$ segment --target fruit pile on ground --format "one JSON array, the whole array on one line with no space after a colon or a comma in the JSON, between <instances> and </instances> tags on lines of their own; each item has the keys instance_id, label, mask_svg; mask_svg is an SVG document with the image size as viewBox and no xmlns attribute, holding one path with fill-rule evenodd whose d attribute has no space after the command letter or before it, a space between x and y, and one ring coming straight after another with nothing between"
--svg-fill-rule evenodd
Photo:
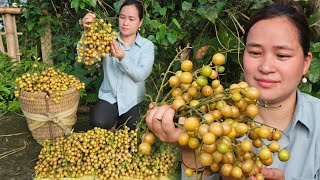
<instances>
[{"instance_id":1,"label":"fruit pile on ground","mask_svg":"<svg viewBox=\"0 0 320 180\"><path fill-rule=\"evenodd\" d=\"M114 132L99 128L95 128L84 133L74 133L67 138L58 138L54 141L44 141L42 144L43 147L38 157L38 161L35 170L37 179L45 178L56 179L67 177L68 178L75 178L92 175L101 180L108 179L121 179L128 178L151 179L168 176L174 173L178 165L177 154L173 153L173 150L171 146L165 145L155 150L151 155L143 155L139 153L137 144L138 142L137 131L130 130L127 126Z\"/></svg>"}]
</instances>

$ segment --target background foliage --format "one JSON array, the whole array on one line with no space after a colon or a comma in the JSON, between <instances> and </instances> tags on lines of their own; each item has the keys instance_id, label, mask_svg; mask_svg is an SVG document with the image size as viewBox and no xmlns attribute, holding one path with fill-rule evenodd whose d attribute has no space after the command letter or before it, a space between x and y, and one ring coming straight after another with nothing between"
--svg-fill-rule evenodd
<instances>
[{"instance_id":1,"label":"background foliage","mask_svg":"<svg viewBox=\"0 0 320 180\"><path fill-rule=\"evenodd\" d=\"M262 6L272 2L271 0L144 0L145 15L144 24L140 32L142 36L146 37L154 43L156 48L156 59L151 76L147 80L147 91L151 96L156 93L155 89L159 84L161 74L168 65L176 53L175 49L179 46L183 47L190 42L194 48L189 52L184 52L185 56L193 61L198 66L209 61L215 52L222 52L227 56L226 72L222 79L225 85L238 81L241 77L242 72L241 65L241 54L244 46L242 41L243 27L250 15ZM0 109L7 111L15 111L19 110L17 101L13 96L13 82L16 77L26 71L31 63L40 56L40 37L44 30L43 28L47 23L51 23L52 33L53 52L51 56L55 67L75 76L86 83L86 90L81 99L81 104L88 105L93 104L97 99L97 93L102 80L102 67L85 67L81 64L76 63L76 45L81 36L82 30L78 22L87 12L93 12L106 19L117 27L117 14L121 5L121 1L107 0L29 0L24 15L16 18L18 30L24 34L19 40L22 56L21 65L13 66L5 55L0 55ZM299 2L302 6L313 30L312 44L311 48L314 58L307 76L309 81L306 85L300 85L300 89L315 96L320 97L320 45L319 41L320 19L319 5L317 1L305 0ZM200 57L198 50L202 47L208 47L207 51Z\"/></svg>"}]
</instances>

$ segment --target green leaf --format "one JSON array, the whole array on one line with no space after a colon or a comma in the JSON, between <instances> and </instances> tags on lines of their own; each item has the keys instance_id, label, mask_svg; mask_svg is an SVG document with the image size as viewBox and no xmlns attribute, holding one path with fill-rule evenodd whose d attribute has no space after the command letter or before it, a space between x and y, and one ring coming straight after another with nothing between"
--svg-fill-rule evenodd
<instances>
[{"instance_id":1,"label":"green leaf","mask_svg":"<svg viewBox=\"0 0 320 180\"><path fill-rule=\"evenodd\" d=\"M154 35L150 35L146 38L153 42L155 42L156 39Z\"/></svg>"},{"instance_id":2,"label":"green leaf","mask_svg":"<svg viewBox=\"0 0 320 180\"><path fill-rule=\"evenodd\" d=\"M315 26L320 26L320 12L316 11L318 12L313 13L315 14L310 15L309 19L308 19L310 26L310 27Z\"/></svg>"},{"instance_id":3,"label":"green leaf","mask_svg":"<svg viewBox=\"0 0 320 180\"><path fill-rule=\"evenodd\" d=\"M167 8L165 7L161 8L159 10L160 15L165 16L167 11Z\"/></svg>"},{"instance_id":4,"label":"green leaf","mask_svg":"<svg viewBox=\"0 0 320 180\"><path fill-rule=\"evenodd\" d=\"M41 15L42 15L42 11L41 8L35 8L34 11L36 14Z\"/></svg>"},{"instance_id":5,"label":"green leaf","mask_svg":"<svg viewBox=\"0 0 320 180\"><path fill-rule=\"evenodd\" d=\"M255 1L255 2L251 7L250 9L255 9L253 10L259 9L268 4L272 3L272 0L258 0L260 1Z\"/></svg>"},{"instance_id":6,"label":"green leaf","mask_svg":"<svg viewBox=\"0 0 320 180\"><path fill-rule=\"evenodd\" d=\"M180 29L181 29L181 25L180 24L175 17L174 19L173 17L172 22Z\"/></svg>"},{"instance_id":7,"label":"green leaf","mask_svg":"<svg viewBox=\"0 0 320 180\"><path fill-rule=\"evenodd\" d=\"M161 8L161 4L160 6L159 2L155 1L153 4L153 11L151 12L153 12L155 16L157 16Z\"/></svg>"},{"instance_id":8,"label":"green leaf","mask_svg":"<svg viewBox=\"0 0 320 180\"><path fill-rule=\"evenodd\" d=\"M8 109L8 111L13 112L18 112L20 109L20 104L18 100L17 99L13 99L15 100L9 102Z\"/></svg>"},{"instance_id":9,"label":"green leaf","mask_svg":"<svg viewBox=\"0 0 320 180\"><path fill-rule=\"evenodd\" d=\"M25 11L23 14L23 16L27 19L29 19L30 13L29 11Z\"/></svg>"},{"instance_id":10,"label":"green leaf","mask_svg":"<svg viewBox=\"0 0 320 180\"><path fill-rule=\"evenodd\" d=\"M318 98L320 98L320 91L317 92L312 94L314 96Z\"/></svg>"},{"instance_id":11,"label":"green leaf","mask_svg":"<svg viewBox=\"0 0 320 180\"><path fill-rule=\"evenodd\" d=\"M10 92L8 88L2 85L0 85L0 92L3 92L8 95L10 94Z\"/></svg>"},{"instance_id":12,"label":"green leaf","mask_svg":"<svg viewBox=\"0 0 320 180\"><path fill-rule=\"evenodd\" d=\"M228 47L230 36L229 38L228 30L222 25L220 25L219 28L218 33L219 39L223 45Z\"/></svg>"},{"instance_id":13,"label":"green leaf","mask_svg":"<svg viewBox=\"0 0 320 180\"><path fill-rule=\"evenodd\" d=\"M31 22L33 21L27 23L27 27L29 31L33 30L34 26L35 26L35 22Z\"/></svg>"},{"instance_id":14,"label":"green leaf","mask_svg":"<svg viewBox=\"0 0 320 180\"><path fill-rule=\"evenodd\" d=\"M319 82L320 78L320 70L319 72L320 66L320 60L312 60L311 65L307 74L307 76L310 81L310 82L314 83Z\"/></svg>"},{"instance_id":15,"label":"green leaf","mask_svg":"<svg viewBox=\"0 0 320 180\"><path fill-rule=\"evenodd\" d=\"M122 1L118 1L118 2L113 3L113 6L118 14L120 12L120 8L122 4Z\"/></svg>"},{"instance_id":16,"label":"green leaf","mask_svg":"<svg viewBox=\"0 0 320 180\"><path fill-rule=\"evenodd\" d=\"M184 1L182 4L182 10L187 11L191 9L192 8L192 4L188 2Z\"/></svg>"},{"instance_id":17,"label":"green leaf","mask_svg":"<svg viewBox=\"0 0 320 180\"><path fill-rule=\"evenodd\" d=\"M202 7L198 7L200 8L197 8L196 12L200 15L205 17L206 9L207 8Z\"/></svg>"},{"instance_id":18,"label":"green leaf","mask_svg":"<svg viewBox=\"0 0 320 180\"><path fill-rule=\"evenodd\" d=\"M97 1L98 0L89 0L90 5L94 7L96 7Z\"/></svg>"},{"instance_id":19,"label":"green leaf","mask_svg":"<svg viewBox=\"0 0 320 180\"><path fill-rule=\"evenodd\" d=\"M166 6L168 9L174 10L175 6L175 2L173 1L169 2L168 3Z\"/></svg>"},{"instance_id":20,"label":"green leaf","mask_svg":"<svg viewBox=\"0 0 320 180\"><path fill-rule=\"evenodd\" d=\"M156 20L150 20L152 21L148 21L148 25L149 25L151 29L158 29L158 27L162 24Z\"/></svg>"},{"instance_id":21,"label":"green leaf","mask_svg":"<svg viewBox=\"0 0 320 180\"><path fill-rule=\"evenodd\" d=\"M203 16L213 23L215 23L215 19L216 20L218 16L218 12L216 8L217 7L211 6L207 7L199 7L197 10L198 14L199 14Z\"/></svg>"},{"instance_id":22,"label":"green leaf","mask_svg":"<svg viewBox=\"0 0 320 180\"><path fill-rule=\"evenodd\" d=\"M316 42L318 43L313 43L311 44L311 48L310 48L312 52L320 52L320 42Z\"/></svg>"},{"instance_id":23,"label":"green leaf","mask_svg":"<svg viewBox=\"0 0 320 180\"><path fill-rule=\"evenodd\" d=\"M298 88L303 92L308 93L306 94L311 94L312 90L312 84L310 83L305 83L307 84L300 83Z\"/></svg>"},{"instance_id":24,"label":"green leaf","mask_svg":"<svg viewBox=\"0 0 320 180\"><path fill-rule=\"evenodd\" d=\"M157 35L156 37L158 42L160 42L160 44L165 45L166 45L165 40L166 30L166 26L165 24L161 24L158 28L159 28L159 32L158 30Z\"/></svg>"},{"instance_id":25,"label":"green leaf","mask_svg":"<svg viewBox=\"0 0 320 180\"><path fill-rule=\"evenodd\" d=\"M77 12L79 8L79 0L72 0L71 3L71 8L74 8Z\"/></svg>"},{"instance_id":26,"label":"green leaf","mask_svg":"<svg viewBox=\"0 0 320 180\"><path fill-rule=\"evenodd\" d=\"M94 94L88 94L86 98L87 103L93 103L98 101L98 96L95 92Z\"/></svg>"},{"instance_id":27,"label":"green leaf","mask_svg":"<svg viewBox=\"0 0 320 180\"><path fill-rule=\"evenodd\" d=\"M199 0L197 1L201 4L199 5L203 5L207 3L207 0Z\"/></svg>"},{"instance_id":28,"label":"green leaf","mask_svg":"<svg viewBox=\"0 0 320 180\"><path fill-rule=\"evenodd\" d=\"M81 2L83 3L80 3L79 7L82 9L86 8L85 7L85 3Z\"/></svg>"},{"instance_id":29,"label":"green leaf","mask_svg":"<svg viewBox=\"0 0 320 180\"><path fill-rule=\"evenodd\" d=\"M177 39L177 32L173 31L172 31L168 33L167 36L169 43L172 44L176 43Z\"/></svg>"},{"instance_id":30,"label":"green leaf","mask_svg":"<svg viewBox=\"0 0 320 180\"><path fill-rule=\"evenodd\" d=\"M5 101L0 101L0 110L2 110L6 111L7 110L7 106Z\"/></svg>"},{"instance_id":31,"label":"green leaf","mask_svg":"<svg viewBox=\"0 0 320 180\"><path fill-rule=\"evenodd\" d=\"M217 9L218 13L222 11L225 6L226 3L224 2L217 2L215 6Z\"/></svg>"}]
</instances>

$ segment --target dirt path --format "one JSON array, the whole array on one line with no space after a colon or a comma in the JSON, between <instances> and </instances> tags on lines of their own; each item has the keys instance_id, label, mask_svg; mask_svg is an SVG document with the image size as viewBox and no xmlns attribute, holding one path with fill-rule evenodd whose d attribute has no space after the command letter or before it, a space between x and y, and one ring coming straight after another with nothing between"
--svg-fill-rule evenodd
<instances>
[{"instance_id":1,"label":"dirt path","mask_svg":"<svg viewBox=\"0 0 320 180\"><path fill-rule=\"evenodd\" d=\"M41 149L41 145L38 144L33 138L27 126L25 118L21 115L13 114L8 115L0 115L0 180L28 180L33 179L34 173L33 169L36 163L38 155ZM84 114L80 114L76 123L74 132L78 132L85 131L90 129L88 122L88 116ZM9 153L12 152L12 154Z\"/></svg>"}]
</instances>

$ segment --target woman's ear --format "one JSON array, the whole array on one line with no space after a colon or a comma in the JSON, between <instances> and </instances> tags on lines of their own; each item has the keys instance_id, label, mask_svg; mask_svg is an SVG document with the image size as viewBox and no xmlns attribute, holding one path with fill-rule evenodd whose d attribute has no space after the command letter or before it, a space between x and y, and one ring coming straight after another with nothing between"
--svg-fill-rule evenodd
<instances>
[{"instance_id":1,"label":"woman's ear","mask_svg":"<svg viewBox=\"0 0 320 180\"><path fill-rule=\"evenodd\" d=\"M304 75L308 73L307 72L311 64L312 59L312 55L311 52L308 52L307 56L305 56L304 61L303 73Z\"/></svg>"}]
</instances>

